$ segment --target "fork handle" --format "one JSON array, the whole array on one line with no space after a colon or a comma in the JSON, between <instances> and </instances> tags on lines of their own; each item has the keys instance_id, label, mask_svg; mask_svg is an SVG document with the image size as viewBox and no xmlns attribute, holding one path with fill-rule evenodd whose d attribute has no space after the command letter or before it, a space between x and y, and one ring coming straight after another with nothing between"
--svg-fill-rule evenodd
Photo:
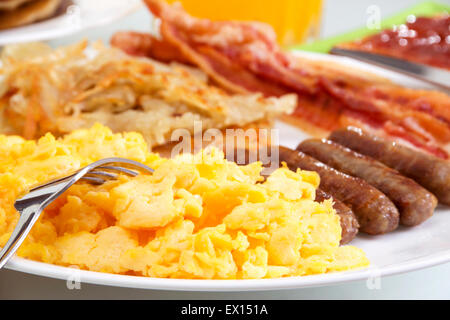
<instances>
[{"instance_id":1,"label":"fork handle","mask_svg":"<svg viewBox=\"0 0 450 320\"><path fill-rule=\"evenodd\" d=\"M20 246L29 232L39 216L40 210L40 206L31 206L22 211L19 220L8 241L0 252L0 270L5 265L14 254Z\"/></svg>"}]
</instances>

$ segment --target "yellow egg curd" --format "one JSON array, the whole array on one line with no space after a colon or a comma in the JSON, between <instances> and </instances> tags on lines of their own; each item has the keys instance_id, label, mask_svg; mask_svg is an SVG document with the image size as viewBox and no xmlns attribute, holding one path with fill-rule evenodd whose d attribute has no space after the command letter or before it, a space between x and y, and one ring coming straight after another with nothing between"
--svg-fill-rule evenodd
<instances>
[{"instance_id":1,"label":"yellow egg curd","mask_svg":"<svg viewBox=\"0 0 450 320\"><path fill-rule=\"evenodd\" d=\"M142 162L155 169L154 175L140 175L133 178L122 176L117 180L97 186L82 182L73 186L46 209L18 251L19 256L39 261L65 266L77 266L86 270L151 277L202 279L255 279L310 275L366 267L369 263L363 251L353 246L339 246L341 231L339 218L332 207L332 201L315 202L315 191L319 184L319 176L316 172L301 171L293 172L284 167L278 169L265 180L261 175L262 166L258 162L243 167L225 160L222 152L212 149L195 155L185 154L172 159L165 159L149 152L143 137L136 133L114 134L106 127L96 125L90 129L77 131L58 139L49 134L36 141L28 141L15 136L0 136L0 245L5 245L20 215L13 207L14 200L34 185L68 174L97 160L108 157L122 157Z\"/></svg>"}]
</instances>

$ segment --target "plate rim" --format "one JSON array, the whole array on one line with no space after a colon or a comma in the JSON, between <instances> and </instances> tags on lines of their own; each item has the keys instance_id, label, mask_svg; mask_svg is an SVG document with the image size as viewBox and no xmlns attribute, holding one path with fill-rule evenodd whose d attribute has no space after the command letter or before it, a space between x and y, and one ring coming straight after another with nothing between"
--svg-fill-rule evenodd
<instances>
[{"instance_id":1,"label":"plate rim","mask_svg":"<svg viewBox=\"0 0 450 320\"><path fill-rule=\"evenodd\" d=\"M50 278L69 281L74 279L82 283L118 287L154 290L181 291L214 292L232 292L286 290L326 286L344 283L385 277L419 270L450 262L450 248L444 252L427 255L398 264L393 264L380 268L373 266L356 270L304 276L266 279L234 280L172 279L124 275L83 270L40 262L17 257L12 258L5 267L6 269Z\"/></svg>"},{"instance_id":2,"label":"plate rim","mask_svg":"<svg viewBox=\"0 0 450 320\"><path fill-rule=\"evenodd\" d=\"M132 1L131 5L125 6L121 6L121 10L116 10L117 15L100 15L94 19L91 16L89 19L85 19L83 25L79 27L64 28L60 29L47 27L49 28L36 34L28 34L31 27L54 22L60 20L59 24L64 24L67 18L64 13L52 18L26 25L4 30L0 30L0 48L9 44L32 42L37 42L54 40L73 35L79 32L106 25L131 14L144 6L143 2L138 0L130 0ZM79 2L89 3L91 0L72 0L74 5L81 3ZM113 0L119 3L124 1L122 0Z\"/></svg>"}]
</instances>

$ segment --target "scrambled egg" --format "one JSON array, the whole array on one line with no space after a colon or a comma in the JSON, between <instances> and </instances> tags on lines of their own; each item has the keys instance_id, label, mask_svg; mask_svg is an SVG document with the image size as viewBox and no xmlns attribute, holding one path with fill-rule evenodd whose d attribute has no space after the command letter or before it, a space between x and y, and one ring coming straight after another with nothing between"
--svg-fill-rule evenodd
<instances>
[{"instance_id":1,"label":"scrambled egg","mask_svg":"<svg viewBox=\"0 0 450 320\"><path fill-rule=\"evenodd\" d=\"M149 152L142 135L135 133L114 134L106 127L96 125L90 129L76 131L60 139L48 134L36 142L13 136L0 136L0 246L5 244L19 218L13 207L14 200L33 185L71 172L101 158L116 156L140 161L155 169L154 175L140 175L134 178L126 177L97 186L81 183L72 187L46 209L19 250L17 255L34 260L66 266L76 265L85 270L155 277L202 279L252 279L307 275L351 269L368 266L368 261L362 250L351 246L339 246L341 231L339 220L330 201L319 203L314 201L315 190L320 183L317 173L304 171L293 172L284 167L276 170L265 182L260 174L262 168L259 162L244 167L225 160L223 154L215 149L195 155L182 155L172 160L162 158Z\"/></svg>"}]
</instances>

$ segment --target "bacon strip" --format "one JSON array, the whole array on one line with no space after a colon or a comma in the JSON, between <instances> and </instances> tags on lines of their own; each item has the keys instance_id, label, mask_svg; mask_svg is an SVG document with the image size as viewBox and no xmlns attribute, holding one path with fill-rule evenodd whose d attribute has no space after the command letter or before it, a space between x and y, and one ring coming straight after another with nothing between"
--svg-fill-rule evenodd
<instances>
[{"instance_id":1,"label":"bacon strip","mask_svg":"<svg viewBox=\"0 0 450 320\"><path fill-rule=\"evenodd\" d=\"M228 90L241 93L259 91L268 96L279 96L293 91L299 95L299 105L293 116L302 118L325 130L333 130L356 119L372 128L383 131L388 135L403 140L416 147L446 159L450 148L450 97L443 93L409 89L379 80L349 72L339 72L329 67L294 57L282 51L277 45L273 30L269 26L259 23L253 23L229 21L214 22L206 19L200 19L189 16L181 7L158 0L144 0L153 14L161 19L161 41L149 35L132 33L120 33L113 36L112 44L131 54L144 55L163 61L176 61L197 66L207 73L213 81Z\"/></svg>"},{"instance_id":2,"label":"bacon strip","mask_svg":"<svg viewBox=\"0 0 450 320\"><path fill-rule=\"evenodd\" d=\"M157 57L157 60L164 62L178 61L179 62L188 64L189 62L177 48L168 42L159 40L151 36L152 35L136 32L116 32L111 39L111 46L120 47L123 51L131 55L138 56L152 56Z\"/></svg>"},{"instance_id":3,"label":"bacon strip","mask_svg":"<svg viewBox=\"0 0 450 320\"><path fill-rule=\"evenodd\" d=\"M229 21L212 22L206 19L198 19L191 17L178 6L171 6L163 1L152 1L145 1L152 13L162 19L160 33L164 39L178 48L191 61L207 70L209 64L199 49L207 46L221 54L236 62L256 75L284 85L297 91L313 93L315 79L301 75L288 68L289 60L281 51L276 44L274 33L269 26L259 23L244 23ZM211 73L219 83L223 82L218 73Z\"/></svg>"}]
</instances>

